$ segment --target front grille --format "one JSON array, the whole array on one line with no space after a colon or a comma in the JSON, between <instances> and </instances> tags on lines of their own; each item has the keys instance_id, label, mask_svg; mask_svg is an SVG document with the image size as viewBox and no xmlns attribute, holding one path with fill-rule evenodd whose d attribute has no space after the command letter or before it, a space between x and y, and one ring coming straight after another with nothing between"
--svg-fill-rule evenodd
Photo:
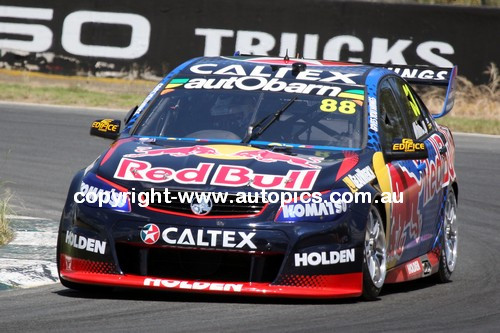
<instances>
[{"instance_id":1,"label":"front grille","mask_svg":"<svg viewBox=\"0 0 500 333\"><path fill-rule=\"evenodd\" d=\"M164 189L157 189L154 191L162 194L161 196L157 196L154 201L150 203L148 207L168 213L186 214L187 215L207 217L222 216L226 217L231 216L237 217L240 216L254 216L259 214L265 209L266 203L263 202L262 198L251 194L251 202L247 202L243 203L237 202L238 196L235 194L228 194L225 202L213 203L212 208L208 214L202 215L197 215L192 211L190 201L186 198L193 198L193 201L196 202L196 194L204 193L208 194L210 192L201 192L187 191L169 190L169 196L170 202L165 202L163 195ZM180 197L181 196L186 199L182 203ZM161 197L162 200L158 200L157 197Z\"/></svg>"},{"instance_id":2,"label":"front grille","mask_svg":"<svg viewBox=\"0 0 500 333\"><path fill-rule=\"evenodd\" d=\"M276 279L284 258L283 254L259 255L255 254L219 251L196 250L172 248L144 248L122 243L117 243L116 247L119 265L124 274L130 274L166 278L212 281L265 282L271 283Z\"/></svg>"}]
</instances>

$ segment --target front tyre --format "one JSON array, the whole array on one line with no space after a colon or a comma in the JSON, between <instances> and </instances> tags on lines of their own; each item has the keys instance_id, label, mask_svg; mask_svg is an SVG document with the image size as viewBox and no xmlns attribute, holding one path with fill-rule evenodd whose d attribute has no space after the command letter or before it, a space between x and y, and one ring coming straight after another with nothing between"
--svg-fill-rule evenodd
<instances>
[{"instance_id":1,"label":"front tyre","mask_svg":"<svg viewBox=\"0 0 500 333\"><path fill-rule=\"evenodd\" d=\"M364 249L363 278L363 293L362 295L365 300L375 300L379 294L384 283L386 275L386 260L387 256L386 251L386 244L385 235L382 218L377 208L372 205L368 214L367 223L365 234Z\"/></svg>"},{"instance_id":2,"label":"front tyre","mask_svg":"<svg viewBox=\"0 0 500 333\"><path fill-rule=\"evenodd\" d=\"M450 187L445 204L444 216L443 231L439 268L437 276L439 282L445 283L451 281L451 276L456 267L458 235L457 230L457 217L456 213L457 209L457 201L456 196L452 187Z\"/></svg>"}]
</instances>

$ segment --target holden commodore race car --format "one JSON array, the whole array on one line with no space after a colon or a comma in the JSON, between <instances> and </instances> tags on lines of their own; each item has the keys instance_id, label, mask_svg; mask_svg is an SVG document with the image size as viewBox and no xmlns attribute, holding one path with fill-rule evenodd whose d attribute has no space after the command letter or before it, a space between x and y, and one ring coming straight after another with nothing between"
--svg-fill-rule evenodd
<instances>
[{"instance_id":1,"label":"holden commodore race car","mask_svg":"<svg viewBox=\"0 0 500 333\"><path fill-rule=\"evenodd\" d=\"M384 284L413 280L433 275L441 281L449 281L457 261L457 231L456 214L458 189L454 165L454 142L450 130L433 120L448 113L453 106L456 68L401 66L390 68L375 65L314 60L236 55L232 57L203 57L189 60L172 71L153 89L140 106L133 108L123 121L103 118L92 123L90 134L115 140L93 163L76 174L71 184L61 220L57 248L58 269L61 283L68 288L122 287L221 294L316 298L354 297L377 298ZM447 85L445 104L440 114L432 116L409 84ZM285 200L271 200L272 194ZM362 195L365 200L351 200Z\"/></svg>"}]
</instances>

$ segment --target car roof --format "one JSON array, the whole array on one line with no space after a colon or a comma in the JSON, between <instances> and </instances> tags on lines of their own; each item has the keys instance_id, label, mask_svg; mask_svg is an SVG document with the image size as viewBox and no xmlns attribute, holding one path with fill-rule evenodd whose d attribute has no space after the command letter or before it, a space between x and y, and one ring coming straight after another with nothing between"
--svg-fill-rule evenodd
<instances>
[{"instance_id":1,"label":"car roof","mask_svg":"<svg viewBox=\"0 0 500 333\"><path fill-rule=\"evenodd\" d=\"M200 73L206 75L218 74L242 76L258 76L288 80L299 80L304 77L307 77L308 81L318 81L335 85L364 86L366 77L369 71L376 67L370 65L354 63L333 61L261 56L236 56L222 57L202 57L198 58L189 65L180 71L177 76L188 75L193 74L191 69L195 68L199 69ZM276 75L281 68L288 68L288 70L281 70L277 76ZM300 69L293 72L293 68Z\"/></svg>"}]
</instances>

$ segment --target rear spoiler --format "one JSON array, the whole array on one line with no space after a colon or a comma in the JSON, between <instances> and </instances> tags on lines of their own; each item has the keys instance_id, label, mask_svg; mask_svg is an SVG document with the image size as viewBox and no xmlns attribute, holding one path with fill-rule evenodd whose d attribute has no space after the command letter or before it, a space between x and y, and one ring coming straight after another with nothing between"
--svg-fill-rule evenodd
<instances>
[{"instance_id":1,"label":"rear spoiler","mask_svg":"<svg viewBox=\"0 0 500 333\"><path fill-rule=\"evenodd\" d=\"M456 84L457 66L453 66L452 68L430 67L426 66L391 65L392 66L385 65L378 65L398 74L408 82L412 84L447 86L447 91L442 111L439 114L433 115L433 118L438 118L442 117L450 112L454 105Z\"/></svg>"}]
</instances>

